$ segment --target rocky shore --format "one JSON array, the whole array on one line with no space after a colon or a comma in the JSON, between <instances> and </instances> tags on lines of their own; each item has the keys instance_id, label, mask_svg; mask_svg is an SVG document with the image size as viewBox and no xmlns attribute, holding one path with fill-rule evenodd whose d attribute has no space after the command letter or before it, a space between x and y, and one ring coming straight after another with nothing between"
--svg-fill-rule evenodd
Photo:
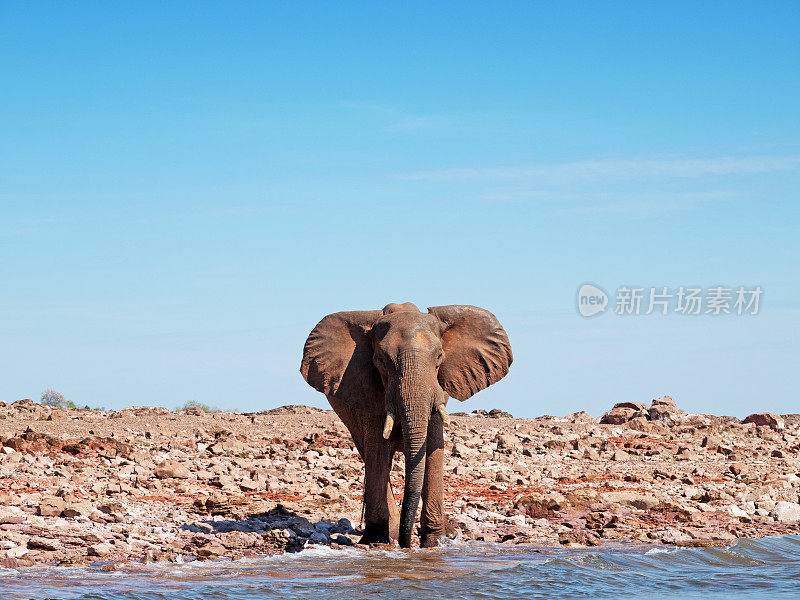
<instances>
[{"instance_id":1,"label":"rocky shore","mask_svg":"<svg viewBox=\"0 0 800 600\"><path fill-rule=\"evenodd\" d=\"M347 432L332 411L296 406L255 413L139 408L110 411L53 408L22 400L9 404L0 402L0 567L19 567L40 564L97 564L106 570L123 561L182 561L297 551L309 544L358 545L363 468ZM696 546L728 543L736 538L800 532L800 415L753 414L745 419L685 413L668 396L645 403L622 402L598 419L584 412L520 420L500 411L453 414L446 436L445 495L455 537L506 543L581 545L634 541ZM403 458L398 453L391 480L399 501L402 494Z\"/></svg>"}]
</instances>

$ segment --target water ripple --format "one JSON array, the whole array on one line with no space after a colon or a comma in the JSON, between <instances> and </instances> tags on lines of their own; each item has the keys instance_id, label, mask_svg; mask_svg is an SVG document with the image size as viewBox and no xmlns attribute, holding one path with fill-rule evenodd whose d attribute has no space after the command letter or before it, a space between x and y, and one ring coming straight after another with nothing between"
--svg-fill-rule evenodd
<instances>
[{"instance_id":1,"label":"water ripple","mask_svg":"<svg viewBox=\"0 0 800 600\"><path fill-rule=\"evenodd\" d=\"M791 535L753 540L741 540L726 548L694 548L672 549L641 545L623 545L586 550L516 546L470 542L446 545L436 550L366 552L315 547L298 554L233 561L196 562L162 565L126 565L116 572L103 572L95 568L38 567L21 570L0 569L0 598L11 600L46 598L67 600L245 600L278 598L292 600L326 600L347 596L355 600L387 596L400 600L432 596L468 600L579 598L673 598L707 600L737 597L764 599L800 597L796 584L800 579L800 536Z\"/></svg>"}]
</instances>

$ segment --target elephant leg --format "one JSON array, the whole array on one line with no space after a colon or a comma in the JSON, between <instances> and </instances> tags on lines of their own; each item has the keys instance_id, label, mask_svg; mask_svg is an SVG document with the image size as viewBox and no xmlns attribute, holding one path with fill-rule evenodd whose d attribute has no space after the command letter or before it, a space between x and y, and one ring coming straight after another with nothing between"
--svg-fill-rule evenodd
<instances>
[{"instance_id":1,"label":"elephant leg","mask_svg":"<svg viewBox=\"0 0 800 600\"><path fill-rule=\"evenodd\" d=\"M361 543L388 543L391 537L397 540L399 527L399 511L389 483L389 474L393 452L388 441L383 439L382 434L384 419L379 416L366 414L355 410L334 398L328 397L330 404L350 432L356 448L365 464L364 500L365 506L364 517L365 525Z\"/></svg>"},{"instance_id":2,"label":"elephant leg","mask_svg":"<svg viewBox=\"0 0 800 600\"><path fill-rule=\"evenodd\" d=\"M337 415L347 428L359 454L363 460L365 455L364 446L364 426L363 419L353 410L345 404L331 397L328 397L329 402Z\"/></svg>"},{"instance_id":3,"label":"elephant leg","mask_svg":"<svg viewBox=\"0 0 800 600\"><path fill-rule=\"evenodd\" d=\"M444 513L443 490L444 447L442 418L438 413L434 413L430 418L427 439L427 446L426 463L422 494L422 511L420 523L420 546L424 548L435 546L438 542L439 538L446 533L446 518Z\"/></svg>"},{"instance_id":4,"label":"elephant leg","mask_svg":"<svg viewBox=\"0 0 800 600\"><path fill-rule=\"evenodd\" d=\"M393 524L396 534L399 527L399 516L397 506L392 494L389 479L391 464L392 452L388 441L382 438L383 418L371 415L367 417L368 424L364 431L365 449L364 459L365 463L365 528L361 543L389 543Z\"/></svg>"}]
</instances>

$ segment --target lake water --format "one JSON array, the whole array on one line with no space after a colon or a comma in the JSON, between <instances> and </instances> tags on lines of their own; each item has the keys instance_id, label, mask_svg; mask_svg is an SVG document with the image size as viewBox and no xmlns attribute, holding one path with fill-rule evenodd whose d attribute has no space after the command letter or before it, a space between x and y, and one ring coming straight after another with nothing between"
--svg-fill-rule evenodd
<instances>
[{"instance_id":1,"label":"lake water","mask_svg":"<svg viewBox=\"0 0 800 600\"><path fill-rule=\"evenodd\" d=\"M103 572L95 568L36 567L22 570L0 570L0 595L1 599L186 600L314 599L321 600L344 598L450 598L483 600L505 598L679 598L683 599L748 598L800 598L800 537L791 535L754 540L741 540L726 548L681 549L633 545L599 549L568 549L477 543L452 543L436 550L386 551L333 550L315 546L298 554L234 561L192 562L183 564L127 565L114 572Z\"/></svg>"}]
</instances>

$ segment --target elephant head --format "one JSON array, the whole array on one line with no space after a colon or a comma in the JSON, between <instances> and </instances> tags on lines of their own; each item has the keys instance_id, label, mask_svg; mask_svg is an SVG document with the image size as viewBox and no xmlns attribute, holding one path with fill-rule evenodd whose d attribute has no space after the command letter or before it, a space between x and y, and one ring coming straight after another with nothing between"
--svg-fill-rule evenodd
<instances>
[{"instance_id":1,"label":"elephant head","mask_svg":"<svg viewBox=\"0 0 800 600\"><path fill-rule=\"evenodd\" d=\"M428 427L440 427L447 420L445 405L449 396L463 401L505 376L513 360L510 344L506 333L494 315L487 310L467 305L433 306L425 314L412 304L389 304L382 310L343 312L328 315L312 331L305 344L301 372L309 385L329 396L367 413L385 415L384 438L402 434L405 459L405 486L400 518L399 544L404 547L409 546L423 485ZM430 419L435 412L443 419Z\"/></svg>"}]
</instances>

